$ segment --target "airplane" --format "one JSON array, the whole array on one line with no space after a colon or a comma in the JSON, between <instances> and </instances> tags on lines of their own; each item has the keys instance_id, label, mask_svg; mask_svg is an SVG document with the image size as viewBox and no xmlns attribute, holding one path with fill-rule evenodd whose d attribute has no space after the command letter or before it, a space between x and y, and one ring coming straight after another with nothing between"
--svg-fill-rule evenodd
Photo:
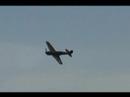
<instances>
[{"instance_id":1,"label":"airplane","mask_svg":"<svg viewBox=\"0 0 130 97\"><path fill-rule=\"evenodd\" d=\"M52 45L51 45L49 41L46 41L46 44L49 50L48 52L46 48L45 51L46 55L52 55L61 66L63 64L60 57L62 55L70 55L68 56L72 57L73 50L70 50L70 51L67 49L64 50L66 51L56 51Z\"/></svg>"}]
</instances>

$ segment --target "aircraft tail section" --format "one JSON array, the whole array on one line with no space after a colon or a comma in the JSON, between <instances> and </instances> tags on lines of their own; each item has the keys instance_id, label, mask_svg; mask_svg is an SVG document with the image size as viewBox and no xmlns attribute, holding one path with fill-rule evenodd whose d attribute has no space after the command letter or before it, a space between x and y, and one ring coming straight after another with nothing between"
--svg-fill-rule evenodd
<instances>
[{"instance_id":1,"label":"aircraft tail section","mask_svg":"<svg viewBox=\"0 0 130 97\"><path fill-rule=\"evenodd\" d=\"M73 50L70 50L70 51L67 49L65 49L65 50L70 57L72 57Z\"/></svg>"}]
</instances>

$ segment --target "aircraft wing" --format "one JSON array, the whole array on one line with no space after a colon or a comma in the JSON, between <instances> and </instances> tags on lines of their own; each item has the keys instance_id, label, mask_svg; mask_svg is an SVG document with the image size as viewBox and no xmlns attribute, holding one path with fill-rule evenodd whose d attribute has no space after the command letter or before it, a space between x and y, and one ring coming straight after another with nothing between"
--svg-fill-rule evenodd
<instances>
[{"instance_id":1,"label":"aircraft wing","mask_svg":"<svg viewBox=\"0 0 130 97\"><path fill-rule=\"evenodd\" d=\"M47 41L46 42L46 43L48 47L51 52L56 52L56 51L52 45Z\"/></svg>"},{"instance_id":2,"label":"aircraft wing","mask_svg":"<svg viewBox=\"0 0 130 97\"><path fill-rule=\"evenodd\" d=\"M53 56L59 64L63 64L59 56L57 56L53 55Z\"/></svg>"}]
</instances>

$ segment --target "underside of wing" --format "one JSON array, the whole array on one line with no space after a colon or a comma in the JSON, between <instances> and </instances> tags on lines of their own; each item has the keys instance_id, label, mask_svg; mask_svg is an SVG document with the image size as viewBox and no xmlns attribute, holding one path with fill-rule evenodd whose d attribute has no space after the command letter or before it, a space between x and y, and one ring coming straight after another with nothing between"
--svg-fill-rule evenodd
<instances>
[{"instance_id":1,"label":"underside of wing","mask_svg":"<svg viewBox=\"0 0 130 97\"><path fill-rule=\"evenodd\" d=\"M59 64L63 64L59 56L57 56L53 55L53 56Z\"/></svg>"},{"instance_id":2,"label":"underside of wing","mask_svg":"<svg viewBox=\"0 0 130 97\"><path fill-rule=\"evenodd\" d=\"M46 42L46 43L48 47L51 52L55 52L56 51L52 45L47 41Z\"/></svg>"}]
</instances>

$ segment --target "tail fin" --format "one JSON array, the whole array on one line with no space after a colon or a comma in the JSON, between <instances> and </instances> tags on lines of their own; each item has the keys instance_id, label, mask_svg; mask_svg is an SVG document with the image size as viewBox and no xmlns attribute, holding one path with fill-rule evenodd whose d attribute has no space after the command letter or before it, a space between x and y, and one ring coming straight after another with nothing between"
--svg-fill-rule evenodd
<instances>
[{"instance_id":1,"label":"tail fin","mask_svg":"<svg viewBox=\"0 0 130 97\"><path fill-rule=\"evenodd\" d=\"M70 51L67 49L65 49L67 53L71 58L72 56L73 50L70 50Z\"/></svg>"}]
</instances>

